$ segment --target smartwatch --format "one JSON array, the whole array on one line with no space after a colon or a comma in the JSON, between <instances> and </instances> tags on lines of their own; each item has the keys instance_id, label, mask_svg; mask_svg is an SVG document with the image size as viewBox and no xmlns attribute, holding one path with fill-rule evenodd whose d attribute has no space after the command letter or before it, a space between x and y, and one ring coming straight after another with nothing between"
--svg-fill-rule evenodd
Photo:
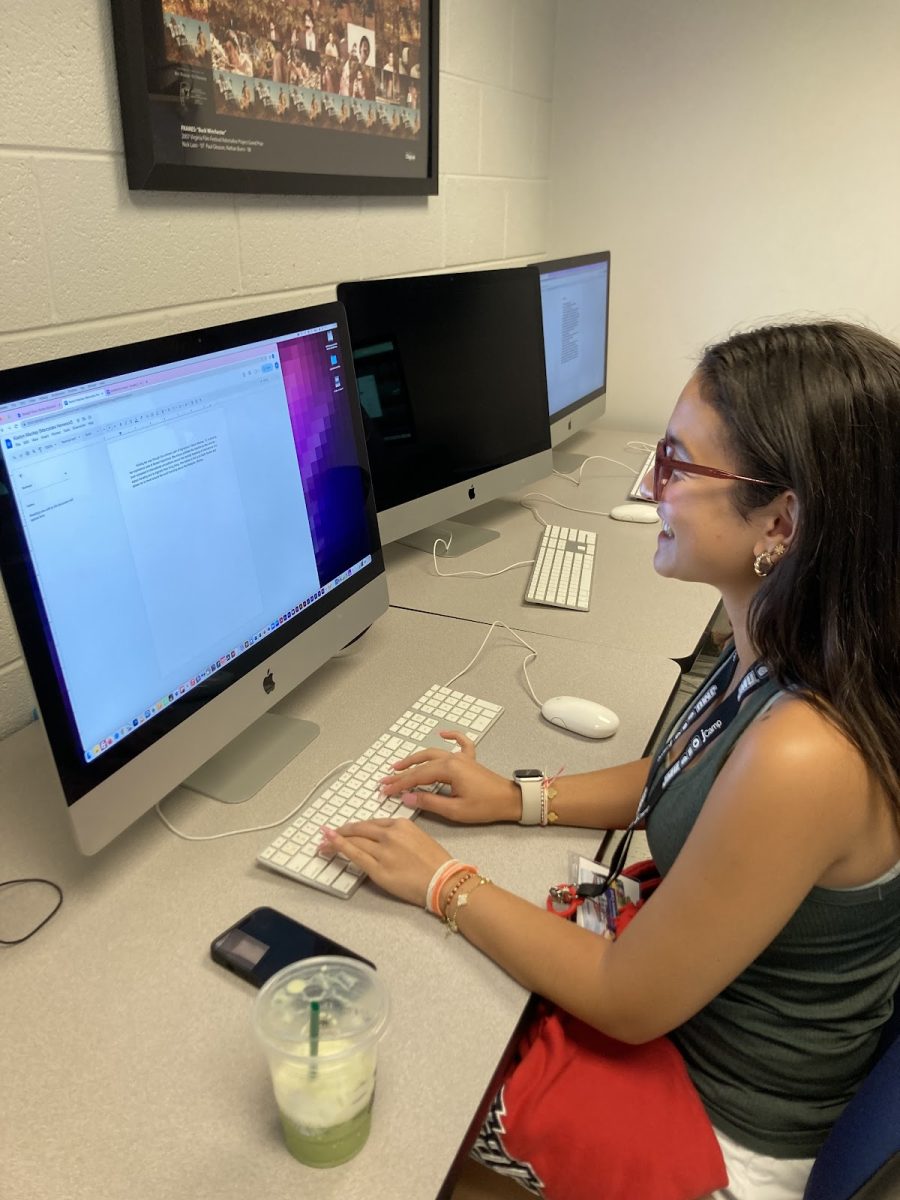
<instances>
[{"instance_id":1,"label":"smartwatch","mask_svg":"<svg viewBox=\"0 0 900 1200\"><path fill-rule=\"evenodd\" d=\"M526 768L513 771L514 782L519 786L522 794L522 813L518 823L522 825L537 825L541 823L541 813L544 772L540 769Z\"/></svg>"}]
</instances>

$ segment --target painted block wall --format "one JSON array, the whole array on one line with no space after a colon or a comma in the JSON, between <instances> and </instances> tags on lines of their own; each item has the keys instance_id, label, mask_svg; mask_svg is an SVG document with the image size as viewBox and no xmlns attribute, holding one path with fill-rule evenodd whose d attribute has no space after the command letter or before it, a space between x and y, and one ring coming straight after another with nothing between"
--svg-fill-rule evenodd
<instances>
[{"instance_id":1,"label":"painted block wall","mask_svg":"<svg viewBox=\"0 0 900 1200\"><path fill-rule=\"evenodd\" d=\"M133 192L127 190L108 0L31 0L4 4L0 41L5 78L0 119L0 368L332 299L336 282L347 279L433 271L453 267L513 265L544 256L548 240L549 168L556 0L442 0L438 196L426 198L320 198ZM35 704L4 594L0 588L0 737L30 721Z\"/></svg>"},{"instance_id":2,"label":"painted block wall","mask_svg":"<svg viewBox=\"0 0 900 1200\"><path fill-rule=\"evenodd\" d=\"M900 70L900 5L891 0L753 0L567 0L559 9L552 134L550 255L573 253L592 247L612 251L607 420L611 428L640 428L659 437L675 400L705 344L743 328L783 318L814 319L829 315L870 324L888 337L900 338Z\"/></svg>"}]
</instances>

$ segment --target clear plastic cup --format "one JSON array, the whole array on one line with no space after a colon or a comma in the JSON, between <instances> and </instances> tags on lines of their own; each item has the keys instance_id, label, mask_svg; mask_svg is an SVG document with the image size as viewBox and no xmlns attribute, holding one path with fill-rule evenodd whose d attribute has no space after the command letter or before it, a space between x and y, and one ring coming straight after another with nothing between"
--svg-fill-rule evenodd
<instances>
[{"instance_id":1,"label":"clear plastic cup","mask_svg":"<svg viewBox=\"0 0 900 1200\"><path fill-rule=\"evenodd\" d=\"M342 956L317 956L288 965L271 978L259 992L254 1007L254 1028L267 1057L287 1148L296 1159L311 1166L324 1167L341 1164L356 1155L368 1139L375 1084L377 1045L388 1020L388 999L385 987L369 964Z\"/></svg>"}]
</instances>

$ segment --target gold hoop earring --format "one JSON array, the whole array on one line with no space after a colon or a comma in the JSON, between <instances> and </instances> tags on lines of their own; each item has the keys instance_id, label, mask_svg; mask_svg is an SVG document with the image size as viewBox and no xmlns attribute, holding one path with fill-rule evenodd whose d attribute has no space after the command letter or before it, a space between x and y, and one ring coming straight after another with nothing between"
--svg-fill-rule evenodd
<instances>
[{"instance_id":1,"label":"gold hoop earring","mask_svg":"<svg viewBox=\"0 0 900 1200\"><path fill-rule=\"evenodd\" d=\"M761 578L767 577L777 563L786 554L786 546L782 543L778 543L771 550L763 551L755 557L753 564L754 573Z\"/></svg>"}]
</instances>

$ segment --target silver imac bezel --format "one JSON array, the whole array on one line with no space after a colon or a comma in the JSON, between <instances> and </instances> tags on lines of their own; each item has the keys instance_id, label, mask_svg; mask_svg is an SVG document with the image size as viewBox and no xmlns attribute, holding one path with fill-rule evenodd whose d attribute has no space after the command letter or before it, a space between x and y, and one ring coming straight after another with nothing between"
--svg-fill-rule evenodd
<instances>
[{"instance_id":1,"label":"silver imac bezel","mask_svg":"<svg viewBox=\"0 0 900 1200\"><path fill-rule=\"evenodd\" d=\"M551 441L551 447L556 448L562 445L576 433L590 425L605 414L606 399L605 391L600 395L581 403L577 409L561 415L551 421L550 425Z\"/></svg>"},{"instance_id":2,"label":"silver imac bezel","mask_svg":"<svg viewBox=\"0 0 900 1200\"><path fill-rule=\"evenodd\" d=\"M86 856L96 854L224 747L247 729L384 613L389 605L385 578L383 573L288 643L115 773L70 806L66 803L57 772L52 773L61 806L66 810L78 849ZM48 755L53 753L42 722ZM267 691L266 679L275 683L274 690Z\"/></svg>"},{"instance_id":3,"label":"silver imac bezel","mask_svg":"<svg viewBox=\"0 0 900 1200\"><path fill-rule=\"evenodd\" d=\"M472 477L468 480L378 512L378 523L382 544L404 540L411 535L431 529L443 522L470 512L476 512L479 506L526 486L551 474L553 468L552 451L548 448L518 461Z\"/></svg>"},{"instance_id":4,"label":"silver imac bezel","mask_svg":"<svg viewBox=\"0 0 900 1200\"><path fill-rule=\"evenodd\" d=\"M604 379L601 387L588 393L557 413L550 415L551 446L555 448L563 444L576 433L590 425L605 414L608 375L609 315L611 256L610 251L597 251L572 257L542 261L535 264L541 276L569 269L605 263L607 267L606 320L604 332Z\"/></svg>"},{"instance_id":5,"label":"silver imac bezel","mask_svg":"<svg viewBox=\"0 0 900 1200\"><path fill-rule=\"evenodd\" d=\"M11 368L2 372L4 399L15 401L179 361L186 358L324 326L334 326L346 371L349 465L361 471L365 528L368 532L369 562L311 601L258 642L210 677L208 684L189 692L142 727L147 737L126 749L127 739L86 767L81 761L67 712L68 703L54 665L55 650L43 618L43 601L31 582L33 570L10 487L0 486L0 557L3 583L37 701L41 739L47 749L47 770L41 773L41 785L56 795L81 853L95 855L195 771L265 717L268 725L279 720L268 711L371 625L388 607L389 601L344 312L340 305L331 303L92 352L72 358ZM298 738L282 761L287 761L306 744ZM0 485L7 466L0 460ZM300 730L305 722L291 721Z\"/></svg>"}]
</instances>

